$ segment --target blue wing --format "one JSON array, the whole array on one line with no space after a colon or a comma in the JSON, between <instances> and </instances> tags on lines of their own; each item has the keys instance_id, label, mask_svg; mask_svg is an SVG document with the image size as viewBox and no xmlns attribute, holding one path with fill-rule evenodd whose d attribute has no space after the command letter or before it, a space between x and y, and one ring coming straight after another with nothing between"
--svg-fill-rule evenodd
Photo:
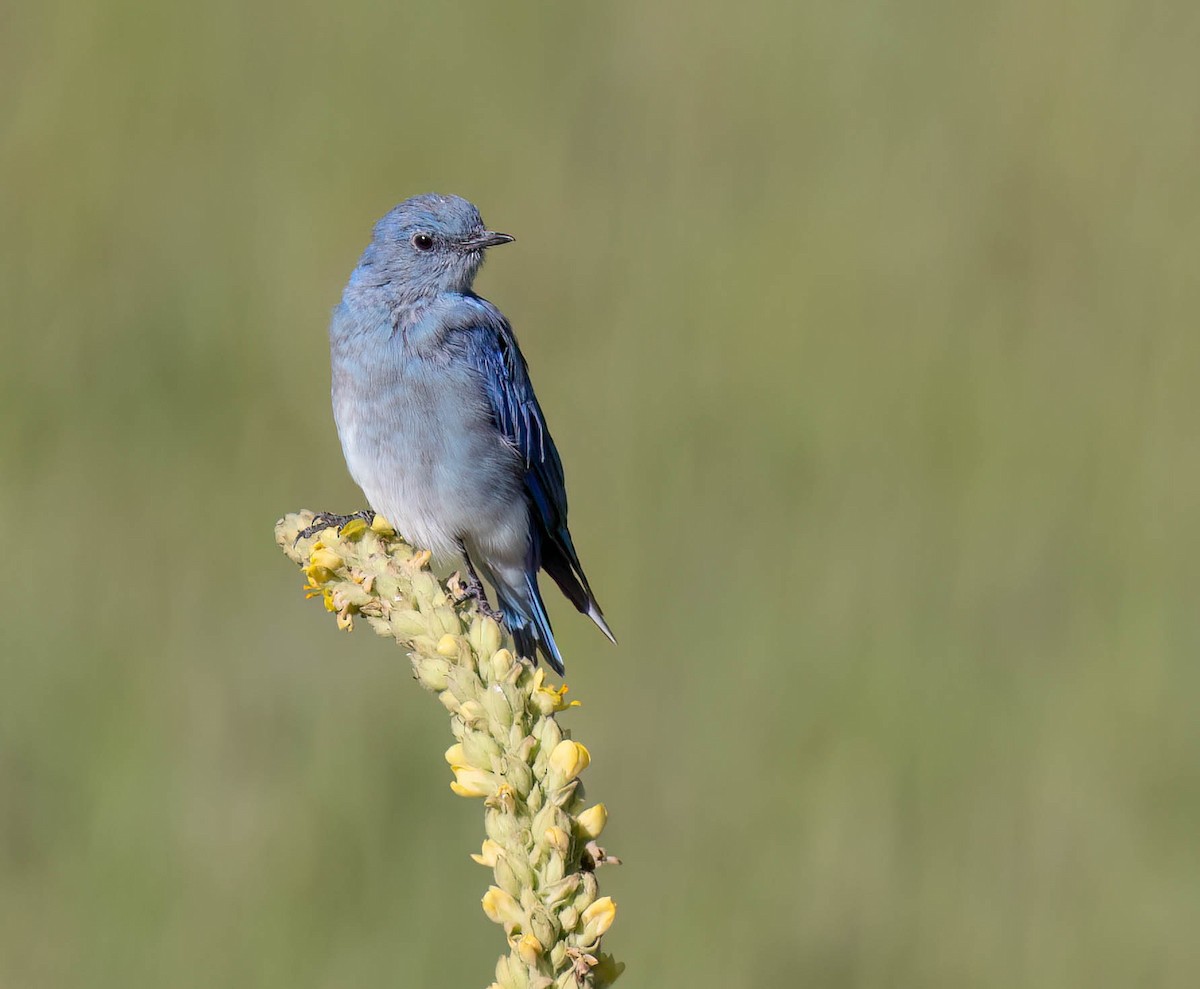
<instances>
[{"instance_id":1,"label":"blue wing","mask_svg":"<svg viewBox=\"0 0 1200 989\"><path fill-rule=\"evenodd\" d=\"M579 611L590 616L605 635L615 641L592 592L570 536L567 521L567 498L563 466L530 381L527 365L512 330L500 312L483 299L471 299L479 318L454 334L463 357L478 370L501 437L520 455L524 469L523 481L532 520L530 574L536 592L536 570L544 568ZM532 595L539 615L532 616L540 626L544 611L539 594Z\"/></svg>"}]
</instances>

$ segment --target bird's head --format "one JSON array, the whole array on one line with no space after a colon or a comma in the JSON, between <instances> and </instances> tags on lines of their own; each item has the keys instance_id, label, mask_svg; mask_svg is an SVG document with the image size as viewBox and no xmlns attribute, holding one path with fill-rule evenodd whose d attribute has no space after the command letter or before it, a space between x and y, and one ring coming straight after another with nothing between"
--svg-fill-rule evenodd
<instances>
[{"instance_id":1,"label":"bird's head","mask_svg":"<svg viewBox=\"0 0 1200 989\"><path fill-rule=\"evenodd\" d=\"M383 287L398 297L423 297L446 292L464 292L469 290L488 248L513 241L513 236L488 230L475 206L461 197L426 194L411 198L392 209L376 224L372 243L361 259L354 277L360 284Z\"/></svg>"}]
</instances>

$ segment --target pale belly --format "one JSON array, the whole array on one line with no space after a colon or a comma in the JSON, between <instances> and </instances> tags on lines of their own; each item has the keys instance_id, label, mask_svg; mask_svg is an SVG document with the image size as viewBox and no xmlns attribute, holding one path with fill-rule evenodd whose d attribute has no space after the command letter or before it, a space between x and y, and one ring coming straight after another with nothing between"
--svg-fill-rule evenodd
<instances>
[{"instance_id":1,"label":"pale belly","mask_svg":"<svg viewBox=\"0 0 1200 989\"><path fill-rule=\"evenodd\" d=\"M528 519L518 455L498 435L471 371L439 367L432 373L384 371L380 368L334 379L333 400L335 417L348 467L373 508L411 542L449 560L458 554L460 540L500 560L524 559L528 536Z\"/></svg>"}]
</instances>

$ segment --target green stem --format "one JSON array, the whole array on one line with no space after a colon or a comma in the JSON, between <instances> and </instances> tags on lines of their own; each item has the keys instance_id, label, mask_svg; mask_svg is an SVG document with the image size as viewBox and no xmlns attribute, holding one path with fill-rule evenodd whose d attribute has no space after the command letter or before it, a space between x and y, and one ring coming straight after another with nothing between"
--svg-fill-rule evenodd
<instances>
[{"instance_id":1,"label":"green stem","mask_svg":"<svg viewBox=\"0 0 1200 989\"><path fill-rule=\"evenodd\" d=\"M565 701L566 688L547 685L544 670L514 656L500 627L461 596L461 587L438 581L428 570L429 554L406 545L378 515L370 526L357 518L338 530L331 527L297 543L297 534L313 521L313 512L286 515L276 526L276 541L306 573L308 596L320 598L342 629L351 630L360 618L408 651L417 681L436 695L450 714L455 743L445 754L455 777L450 786L457 795L483 799L486 840L474 860L493 869L494 881L481 900L485 914L505 929L510 950L498 960L493 988L538 989L610 986L625 967L600 950L601 940L616 915L616 903L598 893L596 867L617 862L595 843L608 818L604 804L586 806L580 774L590 762L588 750L559 726L556 715L577 703Z\"/></svg>"}]
</instances>

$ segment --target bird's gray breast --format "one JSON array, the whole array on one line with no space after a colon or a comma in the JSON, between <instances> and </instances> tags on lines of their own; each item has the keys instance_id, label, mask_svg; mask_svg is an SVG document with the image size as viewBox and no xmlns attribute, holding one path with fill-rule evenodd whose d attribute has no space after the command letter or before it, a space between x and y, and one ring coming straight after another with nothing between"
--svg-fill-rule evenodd
<instances>
[{"instance_id":1,"label":"bird's gray breast","mask_svg":"<svg viewBox=\"0 0 1200 989\"><path fill-rule=\"evenodd\" d=\"M498 527L518 526L526 510L520 490L520 462L516 452L499 435L479 372L443 350L418 355L405 348L403 341L394 338L379 346L333 349L333 391L334 414L349 469L371 504L408 538L444 556L454 553L459 539Z\"/></svg>"}]
</instances>

